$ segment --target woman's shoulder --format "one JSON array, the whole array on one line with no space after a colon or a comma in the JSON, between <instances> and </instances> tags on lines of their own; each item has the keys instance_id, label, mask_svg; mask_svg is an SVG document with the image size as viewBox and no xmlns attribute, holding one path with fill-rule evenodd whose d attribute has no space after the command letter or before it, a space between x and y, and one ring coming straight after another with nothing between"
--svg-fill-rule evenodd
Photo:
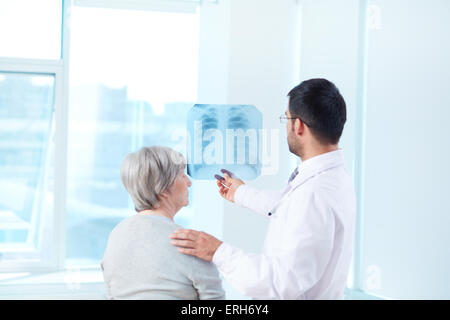
<instances>
[{"instance_id":1,"label":"woman's shoulder","mask_svg":"<svg viewBox=\"0 0 450 320\"><path fill-rule=\"evenodd\" d=\"M143 233L148 235L158 233L166 233L171 232L182 227L177 224L173 221L171 219L160 216L143 215L139 214L136 214L126 218L120 222L115 226L111 232L110 236L122 236L125 234L132 234L136 236ZM150 234L146 233L150 231L152 232Z\"/></svg>"}]
</instances>

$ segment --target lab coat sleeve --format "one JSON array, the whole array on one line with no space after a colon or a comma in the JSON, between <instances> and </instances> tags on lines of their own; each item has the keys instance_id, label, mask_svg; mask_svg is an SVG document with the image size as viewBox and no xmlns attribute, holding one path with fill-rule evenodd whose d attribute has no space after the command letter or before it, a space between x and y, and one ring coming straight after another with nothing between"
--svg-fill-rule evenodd
<instances>
[{"instance_id":1,"label":"lab coat sleeve","mask_svg":"<svg viewBox=\"0 0 450 320\"><path fill-rule=\"evenodd\" d=\"M244 295L259 299L298 299L318 282L322 276L330 260L333 246L335 222L330 207L313 196L300 208L304 212L298 212L297 221L288 221L285 234L279 235L280 239L285 236L286 250L271 257L263 254L248 254L223 242L213 257L213 262L227 282Z\"/></svg>"},{"instance_id":2,"label":"lab coat sleeve","mask_svg":"<svg viewBox=\"0 0 450 320\"><path fill-rule=\"evenodd\" d=\"M249 209L255 212L266 216L272 210L276 204L281 198L283 194L283 191L274 191L260 190L256 189L244 184L239 187L236 191L235 196L235 203L241 206Z\"/></svg>"}]
</instances>

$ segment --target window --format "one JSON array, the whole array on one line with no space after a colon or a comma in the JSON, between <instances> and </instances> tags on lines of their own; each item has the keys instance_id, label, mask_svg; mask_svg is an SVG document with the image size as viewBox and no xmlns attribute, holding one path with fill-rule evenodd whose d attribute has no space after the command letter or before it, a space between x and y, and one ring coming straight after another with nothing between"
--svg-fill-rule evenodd
<instances>
[{"instance_id":1,"label":"window","mask_svg":"<svg viewBox=\"0 0 450 320\"><path fill-rule=\"evenodd\" d=\"M63 170L61 158L56 151L64 144L63 87L63 65L60 59L61 53L61 32L62 2L57 0L46 0L41 2L18 0L0 2L0 120L2 124L0 130L0 270L17 272L55 269L59 265L60 249L60 214L63 210L61 196L64 189L62 178Z\"/></svg>"},{"instance_id":2,"label":"window","mask_svg":"<svg viewBox=\"0 0 450 320\"><path fill-rule=\"evenodd\" d=\"M127 154L143 146L160 145L175 147L179 146L185 130L187 112L195 102L197 93L198 14L81 7L73 7L71 12L70 85L67 186L66 251L67 265L89 265L98 266L103 256L109 234L116 224L134 212L134 207L120 179L121 162ZM177 214L178 224L187 225L192 215L192 206Z\"/></svg>"},{"instance_id":3,"label":"window","mask_svg":"<svg viewBox=\"0 0 450 320\"><path fill-rule=\"evenodd\" d=\"M52 243L51 217L53 213L54 164L52 135L54 128L54 104L55 76L46 74L9 73L1 72L0 77L0 152L1 156L0 163L0 252L4 261L11 262L17 261L43 259L43 255L49 255L49 243Z\"/></svg>"},{"instance_id":4,"label":"window","mask_svg":"<svg viewBox=\"0 0 450 320\"><path fill-rule=\"evenodd\" d=\"M64 2L65 7L63 20L62 1L23 1L11 0L0 3L0 174L0 270L7 272L53 271L82 266L98 267L104 252L109 233L117 223L133 213L133 205L120 180L120 165L126 154L145 146L158 144L170 146L180 151L184 148L187 111L197 100L198 46L198 29L199 17L195 9L196 3L184 3L181 10L168 12L170 6L178 7L174 3L165 5L156 12L152 6L145 6L144 10L135 10L128 4L106 8L91 6L95 1ZM193 207L182 209L175 219L180 224L189 228L193 222ZM24 30L32 25L28 21L35 21L36 29ZM70 21L70 28L62 28L63 21Z\"/></svg>"}]
</instances>

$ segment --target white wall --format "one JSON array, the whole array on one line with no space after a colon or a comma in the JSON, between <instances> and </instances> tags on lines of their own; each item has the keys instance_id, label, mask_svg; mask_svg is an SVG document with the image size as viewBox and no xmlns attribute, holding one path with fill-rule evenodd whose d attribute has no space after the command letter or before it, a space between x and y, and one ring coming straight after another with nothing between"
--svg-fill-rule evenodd
<instances>
[{"instance_id":1,"label":"white wall","mask_svg":"<svg viewBox=\"0 0 450 320\"><path fill-rule=\"evenodd\" d=\"M340 142L340 146L344 152L347 168L353 169L355 129L355 118L357 99L358 81L358 50L360 45L358 35L358 0L315 0L313 1L300 1L301 11L301 30L300 77L301 81L313 78L325 78L335 83L346 101L347 109L347 121Z\"/></svg>"},{"instance_id":2,"label":"white wall","mask_svg":"<svg viewBox=\"0 0 450 320\"><path fill-rule=\"evenodd\" d=\"M356 262L360 262L361 277L355 280L355 286L370 293L391 298L410 299L449 298L450 243L450 205L446 200L450 190L449 148L450 136L447 121L450 117L450 59L450 2L445 0L422 1L418 0L339 0L303 0L302 7L301 80L321 75L335 82L346 99L349 115L342 142L348 166L354 167L355 182L362 181L359 189L361 209L361 232L357 238L361 251L356 251ZM362 161L361 166L355 166L355 162L359 157ZM367 9L366 21L360 19L365 13Z\"/></svg>"},{"instance_id":3,"label":"white wall","mask_svg":"<svg viewBox=\"0 0 450 320\"><path fill-rule=\"evenodd\" d=\"M357 119L360 113L357 107L361 100L361 92L362 86L360 79L362 69L361 52L363 45L359 26L360 22L360 1L356 0L305 0L299 1L300 7L300 28L301 32L300 47L300 81L312 78L325 78L335 83L346 101L347 113L347 121L339 145L343 150L347 168L352 171L355 178L357 177L358 165L357 153L359 148L358 137L359 128ZM353 275L354 265L349 276L349 286L353 286L356 280ZM355 188L357 185L357 179L355 179ZM358 257L358 251L353 255Z\"/></svg>"},{"instance_id":4,"label":"white wall","mask_svg":"<svg viewBox=\"0 0 450 320\"><path fill-rule=\"evenodd\" d=\"M285 126L279 123L279 116L285 112L288 100L287 94L291 88L298 84L298 6L295 0L221 0L219 5L205 3L201 6L200 67L200 81L199 96L200 102L209 103L253 104L263 113L263 128L278 130L278 149L272 150L278 164L277 170L270 174L262 175L256 179L246 183L261 188L274 189L281 188L296 165L296 160L288 151L286 140ZM233 204L220 200L223 211L223 217L219 218L216 213L212 213L216 220L205 217L212 212L206 208L199 220L206 219L210 221L205 227L209 229L212 222L222 227L222 240L250 252L257 252L261 250L267 227L267 219ZM228 298L244 298L226 284ZM201 197L217 198L218 194L214 183L210 183L212 192Z\"/></svg>"},{"instance_id":5,"label":"white wall","mask_svg":"<svg viewBox=\"0 0 450 320\"><path fill-rule=\"evenodd\" d=\"M229 70L230 44L230 1L223 1L218 5L205 2L200 9L199 61L199 70L198 103L211 104L227 104ZM194 186L192 197L196 209L194 217L194 228L200 230L207 232L219 238L222 238L223 232L223 201L218 193L215 181L210 181L192 180Z\"/></svg>"},{"instance_id":6,"label":"white wall","mask_svg":"<svg viewBox=\"0 0 450 320\"><path fill-rule=\"evenodd\" d=\"M414 299L450 299L450 251L448 247L450 240L450 205L448 198L450 191L450 134L448 122L450 116L450 2L446 0L421 1L417 0L372 0L371 5L380 12L380 29L371 29L368 40L367 118L364 214L363 261L364 270L368 270L364 288L372 292L393 298Z\"/></svg>"},{"instance_id":7,"label":"white wall","mask_svg":"<svg viewBox=\"0 0 450 320\"><path fill-rule=\"evenodd\" d=\"M298 55L296 38L298 34L297 6L294 0L273 1L269 0L223 0L218 5L205 2L201 7L200 66L200 76L199 101L207 103L254 104L263 114L263 127L268 130L273 129L279 130L278 150L273 150L277 155L278 169L273 174L263 175L248 184L269 189L281 188L295 166L295 160L289 153L286 142L285 126L281 125L278 118L286 109L288 100L286 96L290 89L297 84L298 73L297 66ZM267 225L266 219L234 205L222 202L224 207L223 224L223 236L225 241L250 251L259 251L262 245ZM218 193L213 183L214 193Z\"/></svg>"},{"instance_id":8,"label":"white wall","mask_svg":"<svg viewBox=\"0 0 450 320\"><path fill-rule=\"evenodd\" d=\"M293 169L294 165L287 147L286 139L285 126L279 123L279 116L285 112L288 100L286 96L290 89L296 85L296 48L297 6L293 0L274 1L270 0L232 0L231 5L229 81L227 103L244 103L253 104L263 113L263 128L267 130L274 129L279 130L279 149L275 148L272 154L278 156L278 168L272 174L262 175L255 180L247 183L259 188L273 189L281 188ZM261 248L267 227L267 219L232 204L226 203L224 215L224 234L225 240L248 251L258 252Z\"/></svg>"}]
</instances>

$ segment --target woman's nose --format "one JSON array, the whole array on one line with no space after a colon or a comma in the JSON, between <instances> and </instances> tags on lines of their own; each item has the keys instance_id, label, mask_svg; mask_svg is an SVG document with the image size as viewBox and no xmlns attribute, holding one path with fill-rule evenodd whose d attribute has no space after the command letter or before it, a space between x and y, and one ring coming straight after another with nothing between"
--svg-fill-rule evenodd
<instances>
[{"instance_id":1,"label":"woman's nose","mask_svg":"<svg viewBox=\"0 0 450 320\"><path fill-rule=\"evenodd\" d=\"M191 187L192 183L190 179L188 177L187 180L187 186L190 187Z\"/></svg>"}]
</instances>

